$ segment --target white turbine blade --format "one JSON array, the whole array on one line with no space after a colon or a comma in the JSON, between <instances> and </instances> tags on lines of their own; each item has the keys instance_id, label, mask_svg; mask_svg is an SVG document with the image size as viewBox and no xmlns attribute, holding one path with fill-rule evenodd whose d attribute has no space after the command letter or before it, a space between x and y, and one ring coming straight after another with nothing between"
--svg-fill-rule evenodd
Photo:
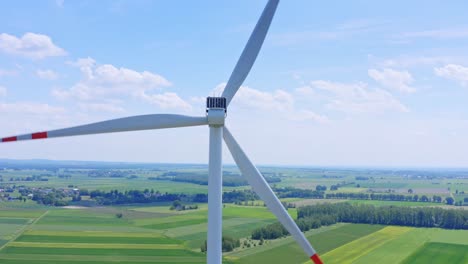
<instances>
[{"instance_id":1,"label":"white turbine blade","mask_svg":"<svg viewBox=\"0 0 468 264\"><path fill-rule=\"evenodd\" d=\"M228 106L230 102L239 88L245 80L253 65L261 48L276 10L279 0L269 0L246 45L225 87L222 97L225 97L227 101L226 103Z\"/></svg>"},{"instance_id":2,"label":"white turbine blade","mask_svg":"<svg viewBox=\"0 0 468 264\"><path fill-rule=\"evenodd\" d=\"M38 139L60 137L94 134L119 132L156 129L204 125L208 124L207 117L194 117L181 115L167 114L153 114L151 115L146 115L127 117L78 126L55 130L22 135L2 138L0 142L8 142L24 140Z\"/></svg>"},{"instance_id":3,"label":"white turbine blade","mask_svg":"<svg viewBox=\"0 0 468 264\"><path fill-rule=\"evenodd\" d=\"M322 263L316 252L294 221L283 206L261 174L249 159L226 127L224 127L223 135L224 140L241 172L247 179L253 189L266 204L270 211L276 216L283 226L284 226L315 264L320 264Z\"/></svg>"}]
</instances>

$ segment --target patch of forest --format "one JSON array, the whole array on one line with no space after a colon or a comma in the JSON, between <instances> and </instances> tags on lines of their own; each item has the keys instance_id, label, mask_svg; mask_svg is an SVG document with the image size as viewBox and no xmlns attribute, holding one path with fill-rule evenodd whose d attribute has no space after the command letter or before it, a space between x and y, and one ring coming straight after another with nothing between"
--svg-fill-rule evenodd
<instances>
[{"instance_id":1,"label":"patch of forest","mask_svg":"<svg viewBox=\"0 0 468 264\"><path fill-rule=\"evenodd\" d=\"M196 184L201 185L208 185L208 176L205 174L196 174L189 172L181 172L172 171L161 174L162 175L155 177L148 177L149 180L166 180L177 182L184 182ZM223 171L223 186L229 187L233 187L244 186L248 185L248 181L244 176L230 173L231 172ZM263 174L264 177L268 183L277 183L281 182L281 178L277 176L273 175L267 175Z\"/></svg>"},{"instance_id":2,"label":"patch of forest","mask_svg":"<svg viewBox=\"0 0 468 264\"><path fill-rule=\"evenodd\" d=\"M323 226L334 224L339 222L350 223L392 225L418 227L426 227L430 228L435 227L447 229L468 229L468 211L464 210L450 209L445 209L434 207L412 207L390 206L358 205L347 203L339 203L331 204L327 203L300 207L297 210L298 217L296 223L303 232ZM278 222L261 228L255 229L252 233L252 239L275 239L289 235L289 232Z\"/></svg>"}]
</instances>

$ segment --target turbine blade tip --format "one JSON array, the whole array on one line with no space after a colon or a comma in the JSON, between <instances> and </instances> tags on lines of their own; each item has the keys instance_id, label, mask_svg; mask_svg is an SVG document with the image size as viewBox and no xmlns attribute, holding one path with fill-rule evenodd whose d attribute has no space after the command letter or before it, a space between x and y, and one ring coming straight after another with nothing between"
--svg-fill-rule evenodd
<instances>
[{"instance_id":1,"label":"turbine blade tip","mask_svg":"<svg viewBox=\"0 0 468 264\"><path fill-rule=\"evenodd\" d=\"M3 138L1 140L1 142L10 142L17 141L17 137L15 136L11 137L9 137Z\"/></svg>"},{"instance_id":2,"label":"turbine blade tip","mask_svg":"<svg viewBox=\"0 0 468 264\"><path fill-rule=\"evenodd\" d=\"M315 254L311 256L310 259L316 264L323 264L322 260L319 258L318 254Z\"/></svg>"}]
</instances>

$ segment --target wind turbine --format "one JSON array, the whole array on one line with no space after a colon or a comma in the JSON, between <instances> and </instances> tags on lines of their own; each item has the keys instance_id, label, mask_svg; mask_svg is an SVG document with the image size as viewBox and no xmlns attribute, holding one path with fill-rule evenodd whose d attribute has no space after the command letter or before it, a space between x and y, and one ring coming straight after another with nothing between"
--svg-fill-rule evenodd
<instances>
[{"instance_id":1,"label":"wind turbine","mask_svg":"<svg viewBox=\"0 0 468 264\"><path fill-rule=\"evenodd\" d=\"M9 142L71 136L106 133L195 126L208 125L210 133L209 139L208 212L207 264L222 264L222 142L223 138L241 172L247 179L253 189L265 203L270 211L275 215L315 264L322 264L321 260L313 248L283 206L259 171L244 152L225 125L225 120L228 106L247 76L253 65L264 41L278 4L280 0L269 0L244 49L226 85L221 97L207 97L206 110L206 115L196 117L172 114L157 114L134 116L67 128L1 138L1 142Z\"/></svg>"}]
</instances>

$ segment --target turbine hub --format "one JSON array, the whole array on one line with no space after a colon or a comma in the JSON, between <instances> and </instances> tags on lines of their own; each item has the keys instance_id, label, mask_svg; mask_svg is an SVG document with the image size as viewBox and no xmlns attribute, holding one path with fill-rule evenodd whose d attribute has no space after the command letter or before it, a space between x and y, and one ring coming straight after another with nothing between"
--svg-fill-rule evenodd
<instances>
[{"instance_id":1,"label":"turbine hub","mask_svg":"<svg viewBox=\"0 0 468 264\"><path fill-rule=\"evenodd\" d=\"M208 124L211 126L223 126L227 111L226 110L226 98L224 97L207 97L206 112L208 119Z\"/></svg>"}]
</instances>

